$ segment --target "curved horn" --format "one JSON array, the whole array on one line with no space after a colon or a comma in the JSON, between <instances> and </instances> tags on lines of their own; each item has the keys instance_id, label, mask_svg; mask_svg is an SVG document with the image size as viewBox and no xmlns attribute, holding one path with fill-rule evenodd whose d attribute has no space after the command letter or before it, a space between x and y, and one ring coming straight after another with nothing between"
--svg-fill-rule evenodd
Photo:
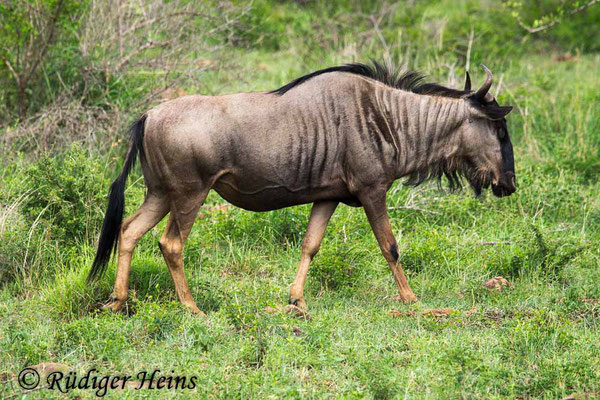
<instances>
[{"instance_id":1,"label":"curved horn","mask_svg":"<svg viewBox=\"0 0 600 400\"><path fill-rule=\"evenodd\" d=\"M486 74L486 79L482 86L472 95L475 98L479 100L484 101L486 95L491 87L493 80L492 75L488 68L484 65L483 64L481 65L484 70Z\"/></svg>"},{"instance_id":2,"label":"curved horn","mask_svg":"<svg viewBox=\"0 0 600 400\"><path fill-rule=\"evenodd\" d=\"M471 82L470 75L468 71L466 71L465 83L464 87L464 91L467 92L471 90Z\"/></svg>"}]
</instances>

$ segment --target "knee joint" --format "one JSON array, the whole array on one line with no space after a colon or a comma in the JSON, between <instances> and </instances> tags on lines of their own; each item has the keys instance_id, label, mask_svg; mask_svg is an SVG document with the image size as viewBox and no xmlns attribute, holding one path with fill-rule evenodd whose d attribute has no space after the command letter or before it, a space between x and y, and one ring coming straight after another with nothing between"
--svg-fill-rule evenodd
<instances>
[{"instance_id":1,"label":"knee joint","mask_svg":"<svg viewBox=\"0 0 600 400\"><path fill-rule=\"evenodd\" d=\"M318 252L320 247L320 244L306 243L305 241L302 245L302 253L306 254L307 255L312 259Z\"/></svg>"},{"instance_id":2,"label":"knee joint","mask_svg":"<svg viewBox=\"0 0 600 400\"><path fill-rule=\"evenodd\" d=\"M125 250L133 250L139 240L139 238L134 235L130 232L124 229L121 229L120 234L120 240L119 238L121 248Z\"/></svg>"},{"instance_id":3,"label":"knee joint","mask_svg":"<svg viewBox=\"0 0 600 400\"><path fill-rule=\"evenodd\" d=\"M182 254L182 247L178 241L161 238L159 241L159 247L165 256L170 257L176 257Z\"/></svg>"}]
</instances>

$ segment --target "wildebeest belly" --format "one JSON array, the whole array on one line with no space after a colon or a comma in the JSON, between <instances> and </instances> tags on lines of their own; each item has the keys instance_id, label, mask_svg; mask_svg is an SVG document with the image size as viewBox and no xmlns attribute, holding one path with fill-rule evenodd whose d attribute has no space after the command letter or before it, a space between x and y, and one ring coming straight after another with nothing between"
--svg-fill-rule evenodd
<instances>
[{"instance_id":1,"label":"wildebeest belly","mask_svg":"<svg viewBox=\"0 0 600 400\"><path fill-rule=\"evenodd\" d=\"M217 180L213 186L214 190L226 200L234 205L250 211L268 211L296 205L326 200L337 200L351 204L355 200L341 180L329 182L320 186L291 187L278 183L245 179L235 174L228 173Z\"/></svg>"}]
</instances>

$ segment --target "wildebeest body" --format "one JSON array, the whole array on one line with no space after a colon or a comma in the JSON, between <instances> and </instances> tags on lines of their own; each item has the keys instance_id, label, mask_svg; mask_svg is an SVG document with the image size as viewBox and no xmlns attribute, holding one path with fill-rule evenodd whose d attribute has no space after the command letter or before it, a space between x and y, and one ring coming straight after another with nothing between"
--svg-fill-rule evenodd
<instances>
[{"instance_id":1,"label":"wildebeest body","mask_svg":"<svg viewBox=\"0 0 600 400\"><path fill-rule=\"evenodd\" d=\"M112 249L118 248L117 274L113 296L106 307L119 310L127 297L132 252L140 238L166 215L170 217L159 244L181 301L192 311L199 312L191 295L183 269L183 248L199 209L211 188L232 204L253 211L266 211L304 203L313 203L306 234L303 241L300 265L290 291L290 303L305 309L303 290L310 262L317 253L327 224L339 202L363 207L375 236L397 283L400 300L409 302L417 300L400 265L398 249L387 213L386 192L397 178L407 177L407 183L416 185L429 178L445 175L452 186L460 184L460 176L465 176L477 194L490 185L496 196L510 195L516 190L512 147L504 119L512 107L501 107L488 92L492 82L491 74L486 68L486 83L472 93L468 73L464 91L449 89L433 84L421 84L421 75L410 72L400 76L375 63L374 67L354 64L317 71L300 78L275 91L215 96L187 96L164 103L148 111L131 127L132 142L122 171L111 187L108 206L95 259L88 277L92 279L106 268ZM139 152L148 193L143 205L122 223L125 182Z\"/></svg>"},{"instance_id":2,"label":"wildebeest body","mask_svg":"<svg viewBox=\"0 0 600 400\"><path fill-rule=\"evenodd\" d=\"M450 120L448 115L455 115L460 103L455 99L419 95L394 89L364 77L339 72L317 77L296 88L293 96L275 96L267 92L237 94L213 97L203 96L188 96L165 103L148 112L144 143L148 164L144 171L147 183L156 190L185 191L210 185L230 203L248 210L263 211L323 200L335 200L354 205L360 204L355 192L356 187L385 182L390 184L396 179L411 173L423 164L443 155L432 146L445 146L445 135L460 119ZM419 119L423 108L438 107L434 116ZM427 160L420 160L420 155L427 156Z\"/></svg>"}]
</instances>

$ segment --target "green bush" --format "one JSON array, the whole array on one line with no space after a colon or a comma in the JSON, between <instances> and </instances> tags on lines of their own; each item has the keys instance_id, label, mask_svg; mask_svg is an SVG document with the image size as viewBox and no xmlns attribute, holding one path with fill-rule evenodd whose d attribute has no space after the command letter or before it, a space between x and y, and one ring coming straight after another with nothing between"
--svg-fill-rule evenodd
<instances>
[{"instance_id":1,"label":"green bush","mask_svg":"<svg viewBox=\"0 0 600 400\"><path fill-rule=\"evenodd\" d=\"M45 156L30 166L25 173L24 189L31 194L21 204L22 214L32 225L36 220L51 226L46 239L65 244L92 240L101 225L102 214L105 204L107 183L104 178L105 164L99 159L93 157L77 145L73 145L71 149L63 156Z\"/></svg>"}]
</instances>

